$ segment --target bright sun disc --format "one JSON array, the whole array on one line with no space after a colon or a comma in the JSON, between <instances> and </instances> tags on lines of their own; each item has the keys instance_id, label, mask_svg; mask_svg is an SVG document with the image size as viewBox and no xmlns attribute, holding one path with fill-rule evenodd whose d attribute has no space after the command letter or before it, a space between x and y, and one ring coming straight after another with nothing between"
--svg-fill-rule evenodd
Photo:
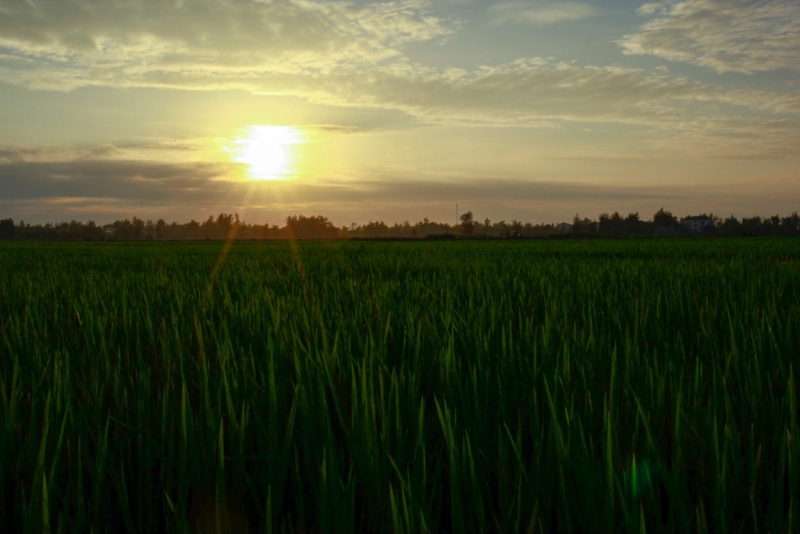
<instances>
[{"instance_id":1,"label":"bright sun disc","mask_svg":"<svg viewBox=\"0 0 800 534\"><path fill-rule=\"evenodd\" d=\"M291 170L292 156L292 145L301 143L304 141L300 132L294 128L281 126L252 126L248 128L246 137L234 138L234 161L248 165L248 176L255 180L279 180L288 176Z\"/></svg>"}]
</instances>

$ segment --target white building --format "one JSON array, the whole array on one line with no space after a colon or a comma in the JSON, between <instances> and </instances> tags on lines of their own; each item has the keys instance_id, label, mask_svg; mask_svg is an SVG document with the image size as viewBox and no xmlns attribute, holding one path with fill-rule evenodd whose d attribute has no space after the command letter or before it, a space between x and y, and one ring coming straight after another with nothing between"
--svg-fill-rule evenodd
<instances>
[{"instance_id":1,"label":"white building","mask_svg":"<svg viewBox=\"0 0 800 534\"><path fill-rule=\"evenodd\" d=\"M713 228L714 224L713 219L705 215L698 216L692 216L686 217L681 220L681 223L689 229L693 233L703 233Z\"/></svg>"}]
</instances>

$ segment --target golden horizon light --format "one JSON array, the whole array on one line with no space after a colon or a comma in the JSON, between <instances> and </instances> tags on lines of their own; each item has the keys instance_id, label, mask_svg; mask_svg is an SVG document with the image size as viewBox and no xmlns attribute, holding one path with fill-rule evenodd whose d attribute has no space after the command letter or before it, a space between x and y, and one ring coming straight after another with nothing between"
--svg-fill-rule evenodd
<instances>
[{"instance_id":1,"label":"golden horizon light","mask_svg":"<svg viewBox=\"0 0 800 534\"><path fill-rule=\"evenodd\" d=\"M681 217L710 213L749 217L789 216L800 207L800 0L569 0L442 1L240 0L167 1L137 0L0 0L0 218L37 224L76 220L166 219L175 221L204 219L211 213L248 213L249 222L281 224L289 214L324 215L337 225L454 220L455 206L481 220L553 224L614 213L650 216L663 208Z\"/></svg>"},{"instance_id":2,"label":"golden horizon light","mask_svg":"<svg viewBox=\"0 0 800 534\"><path fill-rule=\"evenodd\" d=\"M232 147L228 150L233 153L233 161L247 166L247 176L248 180L267 181L285 180L294 174L294 160L293 145L301 144L305 142L302 132L295 128L284 126L254 125L248 127L243 137L235 137L232 141Z\"/></svg>"}]
</instances>

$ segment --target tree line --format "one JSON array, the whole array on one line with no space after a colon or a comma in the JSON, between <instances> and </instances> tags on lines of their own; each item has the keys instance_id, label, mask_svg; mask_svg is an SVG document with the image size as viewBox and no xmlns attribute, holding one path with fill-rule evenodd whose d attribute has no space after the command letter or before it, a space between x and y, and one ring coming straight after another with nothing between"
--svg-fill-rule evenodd
<instances>
[{"instance_id":1,"label":"tree line","mask_svg":"<svg viewBox=\"0 0 800 534\"><path fill-rule=\"evenodd\" d=\"M138 218L119 220L101 226L90 220L85 223L80 221L40 224L15 223L11 218L0 220L0 239L63 240L173 240L196 239L371 239L451 237L486 238L585 237L640 237L674 235L761 236L800 234L800 217L796 211L786 217L745 217L740 220L732 215L724 218L713 214L679 218L662 208L649 220L643 220L637 212L623 216L618 212L600 214L596 220L575 215L571 223L551 224L535 224L516 220L506 221L477 220L471 211L462 214L458 225L435 222L425 219L414 224L406 221L389 225L382 221L375 221L338 227L323 215L310 216L296 215L285 217L284 226L251 224L241 221L238 214L220 213L216 218L212 215L202 222L192 220L186 223L146 220Z\"/></svg>"}]
</instances>

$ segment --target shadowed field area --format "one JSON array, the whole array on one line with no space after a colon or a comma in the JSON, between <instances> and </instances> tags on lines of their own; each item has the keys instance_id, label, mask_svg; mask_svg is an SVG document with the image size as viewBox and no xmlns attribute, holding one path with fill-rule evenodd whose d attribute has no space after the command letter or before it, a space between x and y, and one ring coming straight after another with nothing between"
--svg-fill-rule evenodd
<instances>
[{"instance_id":1,"label":"shadowed field area","mask_svg":"<svg viewBox=\"0 0 800 534\"><path fill-rule=\"evenodd\" d=\"M542 242L256 243L0 243L0 530L8 532L554 532L786 532L800 529L800 459L797 373L800 350L800 241L792 238Z\"/></svg>"}]
</instances>

